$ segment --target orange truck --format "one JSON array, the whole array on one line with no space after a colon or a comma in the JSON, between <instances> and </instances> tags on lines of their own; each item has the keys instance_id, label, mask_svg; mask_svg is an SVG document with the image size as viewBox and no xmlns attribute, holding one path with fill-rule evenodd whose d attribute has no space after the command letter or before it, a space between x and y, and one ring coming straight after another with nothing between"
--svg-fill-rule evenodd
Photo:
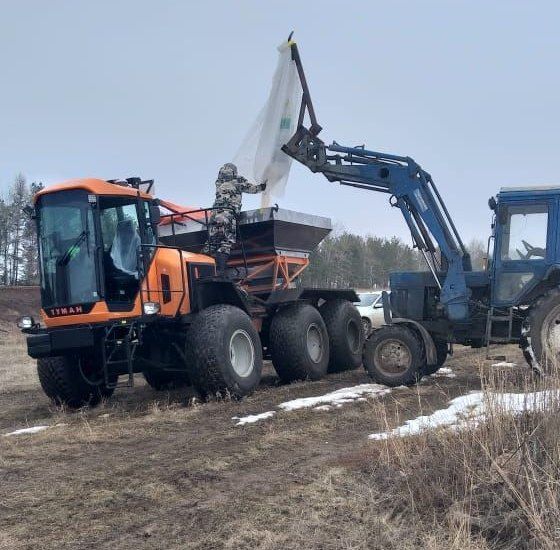
<instances>
[{"instance_id":1,"label":"orange truck","mask_svg":"<svg viewBox=\"0 0 560 550\"><path fill-rule=\"evenodd\" d=\"M186 209L155 198L150 192L153 182L132 178L125 180L78 179L49 187L36 194L30 213L37 221L41 286L41 323L24 316L19 325L27 335L28 354L37 360L38 375L44 392L56 403L75 408L96 403L111 396L117 385L133 386L134 374L142 372L149 385L158 390L192 384L204 396L216 395L245 396L252 392L260 382L263 358L270 358L281 380L319 379L328 372L356 368L361 362L363 335L355 291L304 288L297 279L309 263L309 254L331 230L329 219L275 208L243 212L238 222L238 242L229 260L227 277L216 277L214 259L201 252L205 242L211 209Z\"/></svg>"}]
</instances>

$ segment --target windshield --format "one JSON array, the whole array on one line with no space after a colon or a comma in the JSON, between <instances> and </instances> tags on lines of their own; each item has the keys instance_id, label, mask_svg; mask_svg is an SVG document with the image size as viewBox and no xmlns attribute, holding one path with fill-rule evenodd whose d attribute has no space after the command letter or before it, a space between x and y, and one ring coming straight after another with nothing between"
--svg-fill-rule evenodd
<instances>
[{"instance_id":1,"label":"windshield","mask_svg":"<svg viewBox=\"0 0 560 550\"><path fill-rule=\"evenodd\" d=\"M354 303L356 304L355 305L362 307L367 307L373 305L375 301L379 298L380 294L381 293L358 293L359 301Z\"/></svg>"},{"instance_id":2,"label":"windshield","mask_svg":"<svg viewBox=\"0 0 560 550\"><path fill-rule=\"evenodd\" d=\"M99 300L96 275L95 248L95 235L92 209L88 202L87 192L83 190L71 190L42 195L37 203L42 304L44 308L89 303Z\"/></svg>"}]
</instances>

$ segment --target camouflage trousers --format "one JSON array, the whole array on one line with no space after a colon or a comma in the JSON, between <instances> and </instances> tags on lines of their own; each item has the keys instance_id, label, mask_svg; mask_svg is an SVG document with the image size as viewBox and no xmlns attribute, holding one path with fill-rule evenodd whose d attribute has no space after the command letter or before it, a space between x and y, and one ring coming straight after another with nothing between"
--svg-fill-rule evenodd
<instances>
[{"instance_id":1,"label":"camouflage trousers","mask_svg":"<svg viewBox=\"0 0 560 550\"><path fill-rule=\"evenodd\" d=\"M218 210L213 212L210 218L208 228L209 237L203 251L208 254L224 253L230 255L231 249L236 243L236 219L232 211L226 210Z\"/></svg>"}]
</instances>

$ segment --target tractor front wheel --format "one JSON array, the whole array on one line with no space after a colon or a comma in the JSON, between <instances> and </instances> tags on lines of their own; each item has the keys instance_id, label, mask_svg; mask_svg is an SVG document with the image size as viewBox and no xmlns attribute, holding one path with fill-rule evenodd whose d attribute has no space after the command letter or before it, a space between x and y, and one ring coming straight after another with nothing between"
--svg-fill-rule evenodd
<instances>
[{"instance_id":1,"label":"tractor front wheel","mask_svg":"<svg viewBox=\"0 0 560 550\"><path fill-rule=\"evenodd\" d=\"M435 365L425 365L423 373L425 375L431 375L435 373L442 367L446 360L449 352L449 346L446 341L434 338L434 343L436 350L436 355L437 357Z\"/></svg>"},{"instance_id":2,"label":"tractor front wheel","mask_svg":"<svg viewBox=\"0 0 560 550\"><path fill-rule=\"evenodd\" d=\"M412 385L419 381L424 371L426 361L422 342L415 332L406 326L392 325L382 327L374 332L366 342L363 357L364 366L369 375L376 381L391 387L403 385Z\"/></svg>"}]
</instances>

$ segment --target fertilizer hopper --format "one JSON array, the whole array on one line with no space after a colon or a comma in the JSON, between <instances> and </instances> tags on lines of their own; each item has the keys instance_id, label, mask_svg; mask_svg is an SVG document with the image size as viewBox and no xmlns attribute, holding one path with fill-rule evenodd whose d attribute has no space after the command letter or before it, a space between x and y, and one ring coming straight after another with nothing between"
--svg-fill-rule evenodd
<instances>
[{"instance_id":1,"label":"fertilizer hopper","mask_svg":"<svg viewBox=\"0 0 560 550\"><path fill-rule=\"evenodd\" d=\"M238 281L252 294L266 299L272 291L295 287L297 278L309 264L309 255L328 234L332 228L329 218L273 207L241 212L238 223L237 244L233 249L228 264L230 277ZM160 241L165 245L178 247L186 251L201 252L207 239L207 222L211 213L209 210L191 210L163 216L159 231Z\"/></svg>"}]
</instances>

